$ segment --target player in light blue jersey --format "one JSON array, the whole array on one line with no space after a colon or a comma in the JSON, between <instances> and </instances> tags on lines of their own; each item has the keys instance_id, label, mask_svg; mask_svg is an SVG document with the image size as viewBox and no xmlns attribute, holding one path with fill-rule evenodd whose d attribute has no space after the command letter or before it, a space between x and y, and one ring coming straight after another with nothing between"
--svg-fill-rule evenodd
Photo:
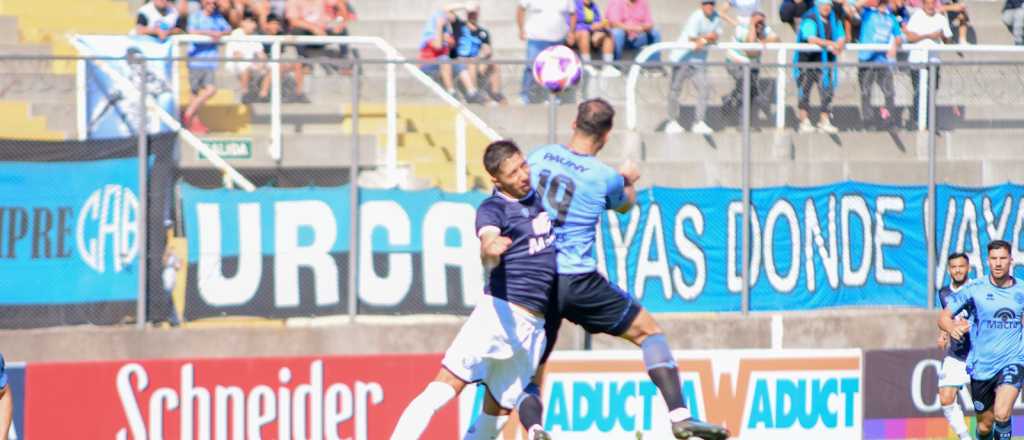
<instances>
[{"instance_id":1,"label":"player in light blue jersey","mask_svg":"<svg viewBox=\"0 0 1024 440\"><path fill-rule=\"evenodd\" d=\"M967 361L967 369L971 376L971 392L977 417L977 434L979 439L1010 440L1012 435L1011 413L1020 391L1024 370L1024 352L1022 322L1024 314L1024 285L1013 278L1010 272L1012 267L1011 244L1002 240L994 240L987 245L989 276L971 281L958 292L947 299L947 307L940 312L939 327L956 340L961 340L969 330L972 345ZM971 306L974 312L973 319L965 324L958 324L952 317Z\"/></svg>"},{"instance_id":2,"label":"player in light blue jersey","mask_svg":"<svg viewBox=\"0 0 1024 440\"><path fill-rule=\"evenodd\" d=\"M663 396L669 412L673 435L677 438L698 437L705 440L717 440L729 437L726 429L694 420L683 402L677 366L662 330L651 314L644 310L632 295L614 285L598 272L594 255L595 232L600 216L610 209L625 213L634 205L636 197L635 182L641 177L635 164L628 163L616 170L594 157L608 141L615 112L611 105L599 98L581 102L573 127L574 133L568 145L555 144L543 146L532 152L528 159L533 185L555 227L558 276L557 310L559 315L593 333L604 333L626 339L640 347L648 374ZM549 347L553 346L557 328L548 328ZM557 324L561 319L548 319L548 324Z\"/></svg>"}]
</instances>

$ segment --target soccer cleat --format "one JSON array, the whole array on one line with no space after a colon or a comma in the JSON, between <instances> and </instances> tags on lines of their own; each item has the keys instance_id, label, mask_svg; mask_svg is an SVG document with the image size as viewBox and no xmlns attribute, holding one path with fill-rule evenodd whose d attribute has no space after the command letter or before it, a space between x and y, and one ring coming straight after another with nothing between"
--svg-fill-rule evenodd
<instances>
[{"instance_id":1,"label":"soccer cleat","mask_svg":"<svg viewBox=\"0 0 1024 440\"><path fill-rule=\"evenodd\" d=\"M729 438L730 434L728 430L720 426L705 423L689 418L672 424L672 432L676 439L687 439L694 437L704 440L725 440Z\"/></svg>"},{"instance_id":2,"label":"soccer cleat","mask_svg":"<svg viewBox=\"0 0 1024 440\"><path fill-rule=\"evenodd\" d=\"M530 429L527 436L528 440L551 440L551 436L538 425L533 425Z\"/></svg>"}]
</instances>

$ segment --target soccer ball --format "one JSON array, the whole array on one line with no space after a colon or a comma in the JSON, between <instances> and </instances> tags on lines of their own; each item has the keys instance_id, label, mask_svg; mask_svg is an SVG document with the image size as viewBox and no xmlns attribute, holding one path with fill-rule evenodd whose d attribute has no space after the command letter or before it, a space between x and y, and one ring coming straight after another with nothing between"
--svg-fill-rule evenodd
<instances>
[{"instance_id":1,"label":"soccer ball","mask_svg":"<svg viewBox=\"0 0 1024 440\"><path fill-rule=\"evenodd\" d=\"M557 93L575 85L580 81L582 74L582 64L580 59L573 50L563 45L557 45L548 48L539 53L534 62L532 70L535 81L542 86L553 92Z\"/></svg>"}]
</instances>

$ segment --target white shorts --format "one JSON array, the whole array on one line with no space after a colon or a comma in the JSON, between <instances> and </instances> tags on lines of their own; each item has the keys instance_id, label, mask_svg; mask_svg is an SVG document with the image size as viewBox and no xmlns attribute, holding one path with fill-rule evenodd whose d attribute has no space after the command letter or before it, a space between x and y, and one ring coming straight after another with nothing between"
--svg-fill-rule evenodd
<instances>
[{"instance_id":1,"label":"white shorts","mask_svg":"<svg viewBox=\"0 0 1024 440\"><path fill-rule=\"evenodd\" d=\"M971 380L967 372L966 366L965 362L949 356L946 356L943 360L938 382L938 387L950 387L959 388L969 384Z\"/></svg>"},{"instance_id":2,"label":"white shorts","mask_svg":"<svg viewBox=\"0 0 1024 440\"><path fill-rule=\"evenodd\" d=\"M500 406L506 409L513 409L524 388L531 382L546 346L546 338L543 317L535 317L523 310L512 306L506 301L487 295L482 295L475 308L451 344L442 361L442 366L456 376L467 383L482 382Z\"/></svg>"}]
</instances>

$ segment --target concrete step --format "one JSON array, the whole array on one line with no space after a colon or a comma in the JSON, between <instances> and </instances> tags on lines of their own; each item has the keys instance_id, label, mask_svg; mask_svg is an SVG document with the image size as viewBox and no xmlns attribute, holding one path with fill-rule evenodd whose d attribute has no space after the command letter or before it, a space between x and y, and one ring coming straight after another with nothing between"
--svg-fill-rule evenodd
<instances>
[{"instance_id":1,"label":"concrete step","mask_svg":"<svg viewBox=\"0 0 1024 440\"><path fill-rule=\"evenodd\" d=\"M280 163L271 159L268 149L269 138L262 136L232 136L228 137L210 136L203 139L227 138L234 139L252 139L252 157L248 159L225 159L228 163L239 169L276 167L293 168L319 167L336 168L347 168L351 162L351 137L305 134L303 135L284 135L283 140L283 154ZM382 163L382 154L378 149L375 136L360 136L360 166L376 166ZM196 151L186 146L183 150L179 164L184 168L204 169L213 167L206 159L200 159Z\"/></svg>"}]
</instances>

